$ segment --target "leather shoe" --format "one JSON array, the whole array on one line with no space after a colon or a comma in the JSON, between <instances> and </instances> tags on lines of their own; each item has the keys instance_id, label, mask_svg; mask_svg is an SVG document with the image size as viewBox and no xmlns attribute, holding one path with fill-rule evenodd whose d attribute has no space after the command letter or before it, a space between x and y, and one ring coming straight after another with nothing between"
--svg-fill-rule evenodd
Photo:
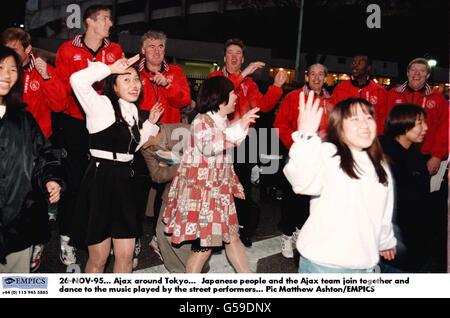
<instances>
[{"instance_id":1,"label":"leather shoe","mask_svg":"<svg viewBox=\"0 0 450 318\"><path fill-rule=\"evenodd\" d=\"M252 245L252 241L250 237L248 236L242 236L240 237L241 241L245 247L251 247Z\"/></svg>"}]
</instances>

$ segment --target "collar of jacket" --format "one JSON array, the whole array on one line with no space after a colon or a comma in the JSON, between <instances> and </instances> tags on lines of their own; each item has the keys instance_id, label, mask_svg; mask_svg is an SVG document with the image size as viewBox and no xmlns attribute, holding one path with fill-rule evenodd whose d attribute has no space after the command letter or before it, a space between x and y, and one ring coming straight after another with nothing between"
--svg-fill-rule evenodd
<instances>
[{"instance_id":1,"label":"collar of jacket","mask_svg":"<svg viewBox=\"0 0 450 318\"><path fill-rule=\"evenodd\" d=\"M404 93L406 89L407 90L410 92L414 92L414 90L408 86L408 81L405 81L402 85L398 86L395 90L399 93ZM433 91L433 90L429 84L427 83L425 83L424 87L417 91L420 92L424 92L426 96L431 95Z\"/></svg>"},{"instance_id":2,"label":"collar of jacket","mask_svg":"<svg viewBox=\"0 0 450 318\"><path fill-rule=\"evenodd\" d=\"M35 58L33 52L30 52L30 61L27 65L26 64L23 68L25 72L32 72L35 67Z\"/></svg>"},{"instance_id":3,"label":"collar of jacket","mask_svg":"<svg viewBox=\"0 0 450 318\"><path fill-rule=\"evenodd\" d=\"M323 87L319 96L327 98L329 98L331 97L329 93L328 93ZM311 90L307 84L305 84L302 89L303 89L303 90L305 97L309 95L309 91Z\"/></svg>"},{"instance_id":4,"label":"collar of jacket","mask_svg":"<svg viewBox=\"0 0 450 318\"><path fill-rule=\"evenodd\" d=\"M366 81L364 83L360 84L355 80L354 81L353 75L350 80L352 85L358 88L363 88L369 85L370 85L370 78L368 75Z\"/></svg>"},{"instance_id":5,"label":"collar of jacket","mask_svg":"<svg viewBox=\"0 0 450 318\"><path fill-rule=\"evenodd\" d=\"M144 68L147 72L151 72L146 67L146 60L144 56L140 61L139 64L139 70L140 72L144 70ZM166 61L165 58L162 63L162 65L160 71L161 73L169 71L169 65Z\"/></svg>"},{"instance_id":6,"label":"collar of jacket","mask_svg":"<svg viewBox=\"0 0 450 318\"><path fill-rule=\"evenodd\" d=\"M84 34L79 34L81 35L78 35L73 39L72 44L73 46L81 48L82 46L83 48L83 42ZM109 39L105 38L103 40L103 48L105 48L109 46L111 42L110 41Z\"/></svg>"}]
</instances>

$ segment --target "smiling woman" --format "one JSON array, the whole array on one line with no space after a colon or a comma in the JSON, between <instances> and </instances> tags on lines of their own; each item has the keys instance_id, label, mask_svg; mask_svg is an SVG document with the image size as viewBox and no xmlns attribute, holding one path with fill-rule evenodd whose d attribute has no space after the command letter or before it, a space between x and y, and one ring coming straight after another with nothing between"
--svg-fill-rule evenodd
<instances>
[{"instance_id":1,"label":"smiling woman","mask_svg":"<svg viewBox=\"0 0 450 318\"><path fill-rule=\"evenodd\" d=\"M59 201L62 182L61 177L60 163L52 154L51 147L31 114L25 111L25 105L22 101L22 69L19 57L12 49L0 45L0 151L2 159L0 163L0 175L2 176L0 196L0 217L1 221L0 232L0 273L28 273L30 269L31 249L32 242L48 237L50 233L43 225L48 222L47 209L47 203L55 203Z\"/></svg>"},{"instance_id":2,"label":"smiling woman","mask_svg":"<svg viewBox=\"0 0 450 318\"><path fill-rule=\"evenodd\" d=\"M159 103L154 105L147 120L143 123L139 121L138 110L134 103L138 100L141 90L141 83L137 70L130 66L137 62L140 56L137 55L129 59L123 58L108 66L99 62L90 63L87 68L72 74L70 81L77 98L86 114L86 123L89 134L89 140L91 159L81 185L81 190L76 206L77 214L73 221L70 237L80 245L88 245L89 257L86 267L86 272L103 272L106 261L109 255L112 242L115 256L113 272L131 272L135 238L138 232L136 199L132 190L132 179L134 173L131 167L135 152L152 136L156 135L159 129L156 123L164 110ZM91 85L106 78L102 95L99 95Z\"/></svg>"}]
</instances>

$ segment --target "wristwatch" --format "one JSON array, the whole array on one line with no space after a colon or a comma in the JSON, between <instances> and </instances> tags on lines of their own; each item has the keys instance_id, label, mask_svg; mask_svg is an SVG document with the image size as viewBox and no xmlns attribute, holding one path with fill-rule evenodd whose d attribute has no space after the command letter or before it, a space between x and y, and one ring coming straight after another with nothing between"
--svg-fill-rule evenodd
<instances>
[{"instance_id":1,"label":"wristwatch","mask_svg":"<svg viewBox=\"0 0 450 318\"><path fill-rule=\"evenodd\" d=\"M315 134L307 133L299 132L298 137L298 139L302 140L306 140L306 141L311 139Z\"/></svg>"}]
</instances>

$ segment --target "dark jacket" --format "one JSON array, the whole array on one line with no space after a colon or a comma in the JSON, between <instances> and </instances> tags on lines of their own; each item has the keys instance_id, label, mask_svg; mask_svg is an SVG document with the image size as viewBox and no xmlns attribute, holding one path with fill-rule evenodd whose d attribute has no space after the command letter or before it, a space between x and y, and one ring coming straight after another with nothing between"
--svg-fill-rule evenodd
<instances>
[{"instance_id":1,"label":"dark jacket","mask_svg":"<svg viewBox=\"0 0 450 318\"><path fill-rule=\"evenodd\" d=\"M47 203L48 193L45 186L48 181L56 181L63 187L61 178L62 172L60 163L52 154L50 144L44 136L32 115L25 111L9 111L7 106L6 114L0 120L0 258L0 262L5 264L7 255L24 249L32 245L34 241L38 240L37 236L40 231L35 228L47 215Z\"/></svg>"},{"instance_id":2,"label":"dark jacket","mask_svg":"<svg viewBox=\"0 0 450 318\"><path fill-rule=\"evenodd\" d=\"M427 158L421 154L420 149L413 145L407 150L394 139L383 136L380 140L384 151L388 158L395 182L395 209L393 222L399 228L401 237L397 238L406 246L406 251L403 256L399 250L399 255L394 262L396 267L409 272L418 272L423 264L426 260L427 246L430 235L429 217L429 203L430 177L426 166Z\"/></svg>"}]
</instances>

